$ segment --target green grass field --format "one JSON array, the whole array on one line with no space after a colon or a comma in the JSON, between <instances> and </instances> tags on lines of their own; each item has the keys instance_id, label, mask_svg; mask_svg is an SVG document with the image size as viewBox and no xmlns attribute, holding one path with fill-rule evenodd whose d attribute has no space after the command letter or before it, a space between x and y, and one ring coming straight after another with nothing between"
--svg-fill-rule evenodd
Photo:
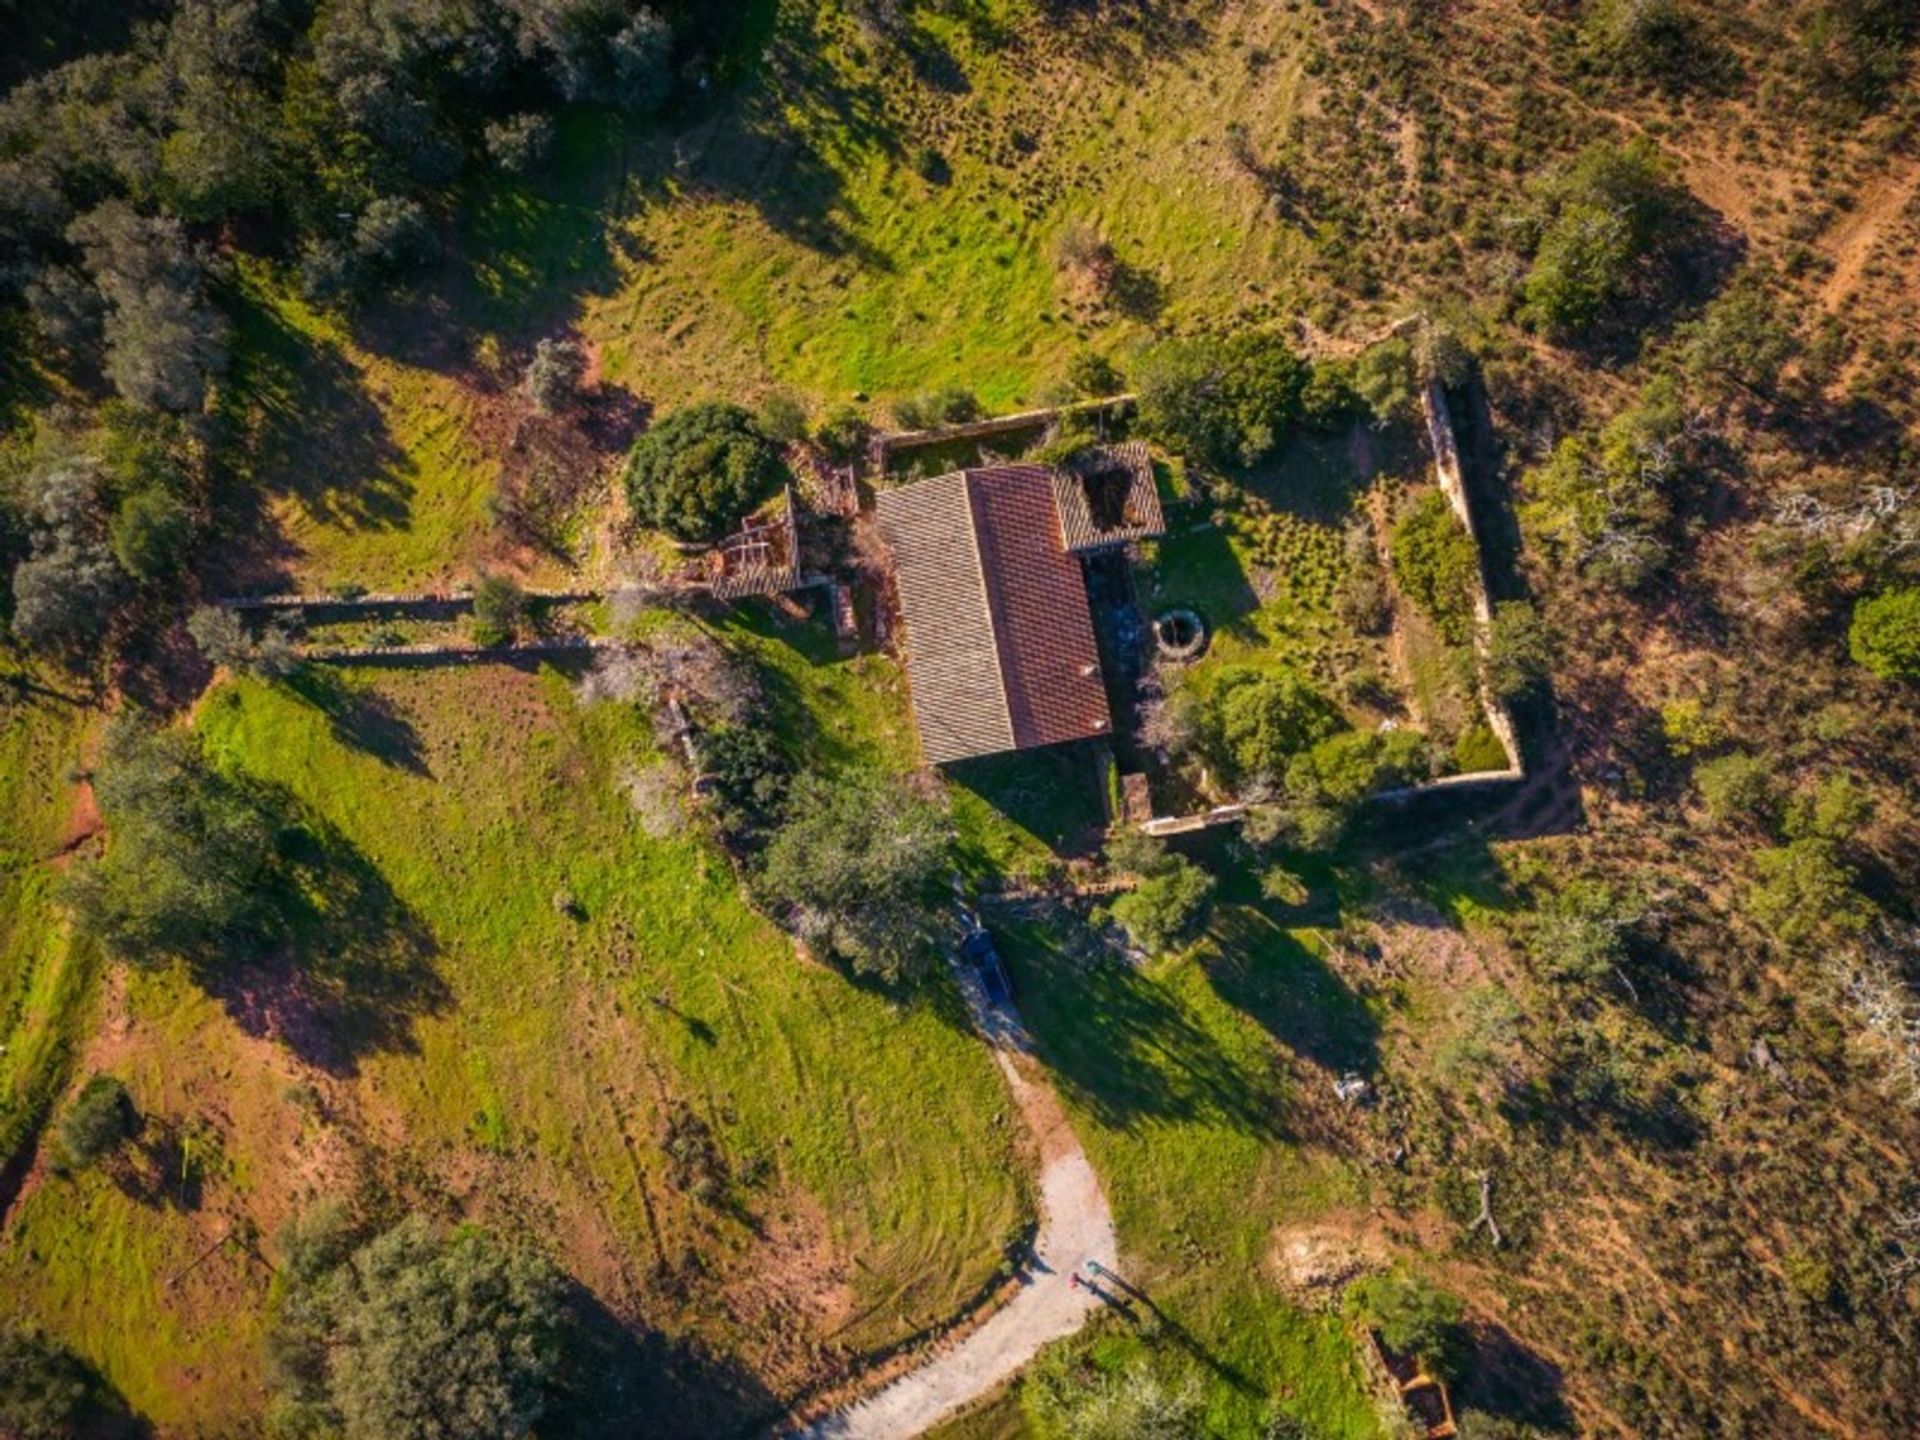
<instances>
[{"instance_id":1,"label":"green grass field","mask_svg":"<svg viewBox=\"0 0 1920 1440\"><path fill-rule=\"evenodd\" d=\"M1305 1314L1283 1299L1264 1265L1274 1228L1360 1203L1364 1193L1355 1174L1306 1148L1292 1117L1300 1070L1316 1084L1365 1057L1374 1042L1376 1018L1325 968L1312 932L1287 930L1249 903L1223 904L1209 936L1189 956L1140 969L1112 962L1085 969L1062 952L1057 931L1034 925L1009 927L1002 935L1021 1005L1114 1207L1124 1266L1162 1314L1158 1333L1111 1318L1070 1342L1104 1365L1122 1365L1139 1350L1204 1385L1208 1435L1262 1435L1272 1402L1312 1427L1308 1433L1359 1440L1381 1434L1373 1403L1363 1391L1352 1349L1336 1317Z\"/></svg>"},{"instance_id":2,"label":"green grass field","mask_svg":"<svg viewBox=\"0 0 1920 1440\"><path fill-rule=\"evenodd\" d=\"M810 1346L859 1355L945 1317L987 1280L1028 1212L999 1078L949 998L903 1006L796 958L787 940L745 906L727 863L693 832L657 840L641 833L621 787L625 770L651 757L649 727L625 705L576 706L567 676L500 668L351 674L319 692L238 682L207 698L198 723L221 762L281 792L323 856L291 945L310 980L300 985L273 963L238 979L246 1004L215 1002L175 972L138 979L128 993L129 1033L114 1057L143 1107L179 1122L211 1112L223 1161L190 1214L92 1177L47 1183L25 1201L1 1282L72 1339L156 1423L215 1428L257 1406L257 1335L267 1273L238 1253L223 1252L177 1297L156 1286L222 1215L245 1216L269 1233L309 1199L375 1177L409 1199L537 1237L612 1310L699 1340L716 1358L755 1374L760 1401L811 1374ZM874 684L873 660L834 668L803 660L821 637L741 627L739 634L794 691L784 700L833 723L804 742L816 756L878 758L904 741L895 690ZM727 1205L704 1205L671 1189L659 1145L667 1109L681 1104L711 1124L735 1178Z\"/></svg>"},{"instance_id":3,"label":"green grass field","mask_svg":"<svg viewBox=\"0 0 1920 1440\"><path fill-rule=\"evenodd\" d=\"M0 710L0 1168L9 1167L64 1083L69 1057L82 1025L96 960L91 947L73 940L55 901L58 856L67 837L79 795L73 779L91 717L78 703L61 698L71 680L0 656L0 683L14 687L14 695Z\"/></svg>"}]
</instances>

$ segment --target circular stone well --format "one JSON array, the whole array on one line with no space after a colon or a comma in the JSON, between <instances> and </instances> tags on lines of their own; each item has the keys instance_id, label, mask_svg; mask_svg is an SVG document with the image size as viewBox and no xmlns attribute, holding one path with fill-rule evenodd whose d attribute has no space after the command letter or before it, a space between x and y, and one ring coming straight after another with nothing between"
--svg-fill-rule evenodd
<instances>
[{"instance_id":1,"label":"circular stone well","mask_svg":"<svg viewBox=\"0 0 1920 1440\"><path fill-rule=\"evenodd\" d=\"M1164 611L1153 621L1153 631L1157 649L1162 656L1176 660L1190 660L1202 653L1206 647L1208 638L1204 623L1195 611L1182 607Z\"/></svg>"}]
</instances>

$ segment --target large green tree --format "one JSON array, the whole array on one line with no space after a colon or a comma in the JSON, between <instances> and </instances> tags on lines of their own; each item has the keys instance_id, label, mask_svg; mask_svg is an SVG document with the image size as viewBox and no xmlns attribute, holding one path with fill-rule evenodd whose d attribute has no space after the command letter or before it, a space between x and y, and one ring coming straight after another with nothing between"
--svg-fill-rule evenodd
<instances>
[{"instance_id":1,"label":"large green tree","mask_svg":"<svg viewBox=\"0 0 1920 1440\"><path fill-rule=\"evenodd\" d=\"M943 890L951 861L947 820L937 809L890 777L863 771L840 777L802 775L788 794L785 819L766 846L758 887L770 901L788 909L799 933L828 954L862 972L894 980L926 970L935 960L949 928L943 921Z\"/></svg>"},{"instance_id":2,"label":"large green tree","mask_svg":"<svg viewBox=\"0 0 1920 1440\"><path fill-rule=\"evenodd\" d=\"M470 1227L447 1234L417 1214L360 1247L350 1258L310 1279L295 1277L281 1304L273 1339L274 1368L289 1421L316 1433L338 1433L346 1440L471 1440L475 1437L529 1437L539 1433L560 1391L570 1318L563 1277L542 1257ZM324 1263L332 1247L322 1247L317 1263Z\"/></svg>"},{"instance_id":3,"label":"large green tree","mask_svg":"<svg viewBox=\"0 0 1920 1440\"><path fill-rule=\"evenodd\" d=\"M138 717L122 716L108 725L93 785L110 836L105 854L73 871L68 892L81 925L120 954L136 959L173 955L196 956L226 940L258 931L270 913L265 885L275 858L275 831L259 805L245 789L210 765L191 731L155 728Z\"/></svg>"},{"instance_id":4,"label":"large green tree","mask_svg":"<svg viewBox=\"0 0 1920 1440\"><path fill-rule=\"evenodd\" d=\"M694 405L673 413L654 425L633 447L626 469L626 485L633 511L643 521L682 541L713 540L734 527L753 506L770 494L779 480L780 466L775 448L758 430L750 413L739 406L717 402Z\"/></svg>"}]
</instances>

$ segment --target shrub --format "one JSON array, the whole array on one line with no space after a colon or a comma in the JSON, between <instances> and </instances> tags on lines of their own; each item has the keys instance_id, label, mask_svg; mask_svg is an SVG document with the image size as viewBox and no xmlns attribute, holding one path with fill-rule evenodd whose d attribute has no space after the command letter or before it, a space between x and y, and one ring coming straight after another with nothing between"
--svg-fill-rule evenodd
<instances>
[{"instance_id":1,"label":"shrub","mask_svg":"<svg viewBox=\"0 0 1920 1440\"><path fill-rule=\"evenodd\" d=\"M1216 882L1211 874L1189 860L1144 837L1131 836L1108 851L1112 864L1139 877L1137 887L1114 900L1110 914L1138 947L1155 956L1173 953L1197 938L1211 911Z\"/></svg>"},{"instance_id":2,"label":"shrub","mask_svg":"<svg viewBox=\"0 0 1920 1440\"><path fill-rule=\"evenodd\" d=\"M1584 41L1604 60L1631 77L1646 79L1671 87L1686 78L1698 52L1697 26L1678 0L1601 0L1590 8L1583 30Z\"/></svg>"},{"instance_id":3,"label":"shrub","mask_svg":"<svg viewBox=\"0 0 1920 1440\"><path fill-rule=\"evenodd\" d=\"M1451 644L1462 645L1472 640L1473 598L1478 562L1473 540L1460 523L1445 495L1434 489L1426 493L1397 520L1390 541L1390 553L1396 582Z\"/></svg>"},{"instance_id":4,"label":"shrub","mask_svg":"<svg viewBox=\"0 0 1920 1440\"><path fill-rule=\"evenodd\" d=\"M543 413L554 413L568 408L577 399L587 366L586 352L576 341L543 339L537 343L535 353L527 368L525 379L528 394L536 408Z\"/></svg>"},{"instance_id":5,"label":"shrub","mask_svg":"<svg viewBox=\"0 0 1920 1440\"><path fill-rule=\"evenodd\" d=\"M913 431L933 429L946 425L964 424L978 418L982 412L977 398L972 391L960 386L951 386L943 389L901 399L893 407L894 419L905 430Z\"/></svg>"},{"instance_id":6,"label":"shrub","mask_svg":"<svg viewBox=\"0 0 1920 1440\"><path fill-rule=\"evenodd\" d=\"M1774 815L1778 800L1773 768L1765 758L1742 753L1733 753L1700 763L1694 773L1694 781L1711 816L1720 823L1742 822L1764 824Z\"/></svg>"},{"instance_id":7,"label":"shrub","mask_svg":"<svg viewBox=\"0 0 1920 1440\"><path fill-rule=\"evenodd\" d=\"M504 644L512 639L526 613L528 599L521 587L507 576L484 575L476 586L472 599L473 634L476 641L483 646L495 646Z\"/></svg>"},{"instance_id":8,"label":"shrub","mask_svg":"<svg viewBox=\"0 0 1920 1440\"><path fill-rule=\"evenodd\" d=\"M1288 798L1296 804L1324 804L1343 810L1379 790L1407 784L1426 778L1429 770L1426 742L1416 731L1397 729L1385 731L1346 730L1328 737L1291 761L1286 772Z\"/></svg>"},{"instance_id":9,"label":"shrub","mask_svg":"<svg viewBox=\"0 0 1920 1440\"><path fill-rule=\"evenodd\" d=\"M425 268L439 257L439 243L425 207L409 197L385 194L372 200L355 220L351 248L359 277L382 279Z\"/></svg>"},{"instance_id":10,"label":"shrub","mask_svg":"<svg viewBox=\"0 0 1920 1440\"><path fill-rule=\"evenodd\" d=\"M1800 792L1789 799L1782 817L1782 831L1791 839L1812 838L1844 846L1856 840L1859 831L1871 821L1875 808L1871 794L1852 776L1842 771L1826 776L1811 794Z\"/></svg>"},{"instance_id":11,"label":"shrub","mask_svg":"<svg viewBox=\"0 0 1920 1440\"><path fill-rule=\"evenodd\" d=\"M1475 724L1463 731L1454 745L1453 756L1455 767L1459 773L1466 774L1507 769L1510 762L1504 746L1491 728L1484 724Z\"/></svg>"},{"instance_id":12,"label":"shrub","mask_svg":"<svg viewBox=\"0 0 1920 1440\"><path fill-rule=\"evenodd\" d=\"M1574 880L1558 890L1521 921L1519 929L1526 948L1547 977L1563 982L1593 984L1603 981L1626 959L1629 935L1639 920L1635 906L1611 887L1595 880Z\"/></svg>"},{"instance_id":13,"label":"shrub","mask_svg":"<svg viewBox=\"0 0 1920 1440\"><path fill-rule=\"evenodd\" d=\"M1856 603L1849 632L1849 650L1854 660L1882 679L1910 681L1920 679L1920 586L1886 591Z\"/></svg>"},{"instance_id":14,"label":"shrub","mask_svg":"<svg viewBox=\"0 0 1920 1440\"><path fill-rule=\"evenodd\" d=\"M284 678L299 669L301 661L293 641L283 626L270 622L256 640L235 612L224 608L201 605L190 614L186 622L188 633L210 664L271 679Z\"/></svg>"},{"instance_id":15,"label":"shrub","mask_svg":"<svg viewBox=\"0 0 1920 1440\"><path fill-rule=\"evenodd\" d=\"M872 435L873 427L864 414L850 406L843 406L823 421L815 432L815 441L832 461L839 464L852 464L861 457Z\"/></svg>"},{"instance_id":16,"label":"shrub","mask_svg":"<svg viewBox=\"0 0 1920 1440\"><path fill-rule=\"evenodd\" d=\"M1681 369L1693 385L1715 392L1736 386L1759 395L1773 391L1785 366L1799 351L1795 331L1783 317L1763 278L1750 276L1715 299L1681 335Z\"/></svg>"},{"instance_id":17,"label":"shrub","mask_svg":"<svg viewBox=\"0 0 1920 1440\"><path fill-rule=\"evenodd\" d=\"M1623 147L1600 143L1585 149L1545 195L1548 218L1523 287L1526 315L1549 334L1563 339L1579 335L1634 292L1678 209L1665 166L1651 141L1637 140Z\"/></svg>"},{"instance_id":18,"label":"shrub","mask_svg":"<svg viewBox=\"0 0 1920 1440\"><path fill-rule=\"evenodd\" d=\"M1755 878L1748 895L1753 916L1783 943L1792 947L1825 935L1853 935L1865 929L1872 917L1872 906L1856 891L1854 872L1840 858L1831 841L1812 836L1757 852L1753 858Z\"/></svg>"},{"instance_id":19,"label":"shrub","mask_svg":"<svg viewBox=\"0 0 1920 1440\"><path fill-rule=\"evenodd\" d=\"M121 1081L104 1073L91 1076L61 1118L56 1137L60 1161L69 1170L81 1170L93 1167L133 1135L138 1116L129 1093Z\"/></svg>"},{"instance_id":20,"label":"shrub","mask_svg":"<svg viewBox=\"0 0 1920 1440\"><path fill-rule=\"evenodd\" d=\"M1196 463L1216 467L1256 464L1273 451L1288 424L1298 418L1309 369L1278 335L1248 331L1225 341L1202 339L1168 341L1145 352L1135 370L1141 424Z\"/></svg>"},{"instance_id":21,"label":"shrub","mask_svg":"<svg viewBox=\"0 0 1920 1440\"><path fill-rule=\"evenodd\" d=\"M782 445L794 443L804 438L808 430L808 412L804 401L790 392L776 391L761 404L757 422L760 432L773 441Z\"/></svg>"},{"instance_id":22,"label":"shrub","mask_svg":"<svg viewBox=\"0 0 1920 1440\"><path fill-rule=\"evenodd\" d=\"M1069 363L1067 375L1068 383L1077 394L1089 398L1103 398L1120 393L1125 387L1124 377L1111 359L1095 351L1083 350L1075 354Z\"/></svg>"},{"instance_id":23,"label":"shrub","mask_svg":"<svg viewBox=\"0 0 1920 1440\"><path fill-rule=\"evenodd\" d=\"M1354 385L1354 368L1351 362L1338 359L1321 359L1313 362L1300 396L1299 406L1301 422L1315 429L1330 430L1346 425L1364 403Z\"/></svg>"},{"instance_id":24,"label":"shrub","mask_svg":"<svg viewBox=\"0 0 1920 1440\"><path fill-rule=\"evenodd\" d=\"M1511 704L1538 692L1546 683L1558 648L1557 636L1533 606L1524 601L1500 601L1494 608L1485 665L1486 684L1493 697Z\"/></svg>"},{"instance_id":25,"label":"shrub","mask_svg":"<svg viewBox=\"0 0 1920 1440\"><path fill-rule=\"evenodd\" d=\"M713 784L719 823L724 831L738 836L753 833L773 822L790 777L791 767L766 726L755 724L722 725L699 732L695 743L701 767Z\"/></svg>"},{"instance_id":26,"label":"shrub","mask_svg":"<svg viewBox=\"0 0 1920 1440\"><path fill-rule=\"evenodd\" d=\"M137 581L156 581L177 573L185 563L193 532L192 519L183 503L164 490L154 487L138 491L121 502L109 524L109 540L114 556L122 568Z\"/></svg>"},{"instance_id":27,"label":"shrub","mask_svg":"<svg viewBox=\"0 0 1920 1440\"><path fill-rule=\"evenodd\" d=\"M1660 708L1661 731L1669 752L1677 758L1683 758L1716 748L1726 739L1725 729L1718 713L1695 697L1684 697L1663 704Z\"/></svg>"},{"instance_id":28,"label":"shrub","mask_svg":"<svg viewBox=\"0 0 1920 1440\"><path fill-rule=\"evenodd\" d=\"M947 929L940 918L950 857L947 824L939 812L893 779L866 771L841 778L801 775L790 791L783 821L767 846L758 880L760 893L789 909L798 932L828 956L844 962L857 971L892 981L922 975L934 965Z\"/></svg>"},{"instance_id":29,"label":"shrub","mask_svg":"<svg viewBox=\"0 0 1920 1440\"><path fill-rule=\"evenodd\" d=\"M1378 1331L1385 1345L1396 1354L1416 1356L1430 1373L1446 1378L1458 1377L1465 1350L1464 1303L1456 1296L1406 1272L1398 1271L1362 1278L1349 1288L1346 1299L1349 1309Z\"/></svg>"},{"instance_id":30,"label":"shrub","mask_svg":"<svg viewBox=\"0 0 1920 1440\"><path fill-rule=\"evenodd\" d=\"M1663 533L1671 517L1672 494L1685 470L1686 445L1678 398L1669 386L1651 384L1639 403L1616 416L1595 439L1577 434L1561 440L1547 463L1528 478L1534 499L1522 512L1543 541L1603 584L1630 591L1650 583L1665 570L1670 554Z\"/></svg>"},{"instance_id":31,"label":"shrub","mask_svg":"<svg viewBox=\"0 0 1920 1440\"><path fill-rule=\"evenodd\" d=\"M1383 424L1413 409L1417 402L1417 378L1413 348L1405 338L1394 337L1369 347L1359 355L1351 368L1352 391L1363 401L1377 424Z\"/></svg>"},{"instance_id":32,"label":"shrub","mask_svg":"<svg viewBox=\"0 0 1920 1440\"><path fill-rule=\"evenodd\" d=\"M471 1228L444 1235L416 1214L369 1242L319 1281L295 1286L283 1300L273 1334L276 1379L285 1399L306 1417L347 1440L437 1440L452 1434L533 1435L553 1408L570 1324L562 1276L545 1260Z\"/></svg>"},{"instance_id":33,"label":"shrub","mask_svg":"<svg viewBox=\"0 0 1920 1440\"><path fill-rule=\"evenodd\" d=\"M1304 680L1290 671L1229 667L1218 676L1210 700L1207 724L1212 748L1219 763L1244 780L1276 780L1285 773L1289 759L1340 729L1341 721L1336 707Z\"/></svg>"},{"instance_id":34,"label":"shrub","mask_svg":"<svg viewBox=\"0 0 1920 1440\"><path fill-rule=\"evenodd\" d=\"M485 125L482 142L487 155L504 173L523 176L545 161L552 148L554 129L551 119L544 115L530 113L515 115Z\"/></svg>"},{"instance_id":35,"label":"shrub","mask_svg":"<svg viewBox=\"0 0 1920 1440\"><path fill-rule=\"evenodd\" d=\"M670 415L649 430L634 446L627 464L626 484L634 512L646 523L684 541L712 540L729 531L776 486L779 475L778 456L746 410L731 404L712 402L687 407Z\"/></svg>"}]
</instances>

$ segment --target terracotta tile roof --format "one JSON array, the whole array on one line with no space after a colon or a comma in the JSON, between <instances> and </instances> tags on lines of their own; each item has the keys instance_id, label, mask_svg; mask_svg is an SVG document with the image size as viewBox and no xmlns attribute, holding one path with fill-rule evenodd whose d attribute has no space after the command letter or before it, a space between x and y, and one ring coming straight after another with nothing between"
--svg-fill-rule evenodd
<instances>
[{"instance_id":1,"label":"terracotta tile roof","mask_svg":"<svg viewBox=\"0 0 1920 1440\"><path fill-rule=\"evenodd\" d=\"M880 493L877 501L881 530L891 548L905 629L910 691L925 754L934 763L1103 735L1112 728L1079 560L1063 548L1050 471L1039 466L1007 466L956 473Z\"/></svg>"},{"instance_id":2,"label":"terracotta tile roof","mask_svg":"<svg viewBox=\"0 0 1920 1440\"><path fill-rule=\"evenodd\" d=\"M1078 553L1161 535L1166 528L1149 454L1144 443L1133 441L1111 446L1100 446L1083 453L1071 467L1053 471L1052 482L1065 549Z\"/></svg>"}]
</instances>

